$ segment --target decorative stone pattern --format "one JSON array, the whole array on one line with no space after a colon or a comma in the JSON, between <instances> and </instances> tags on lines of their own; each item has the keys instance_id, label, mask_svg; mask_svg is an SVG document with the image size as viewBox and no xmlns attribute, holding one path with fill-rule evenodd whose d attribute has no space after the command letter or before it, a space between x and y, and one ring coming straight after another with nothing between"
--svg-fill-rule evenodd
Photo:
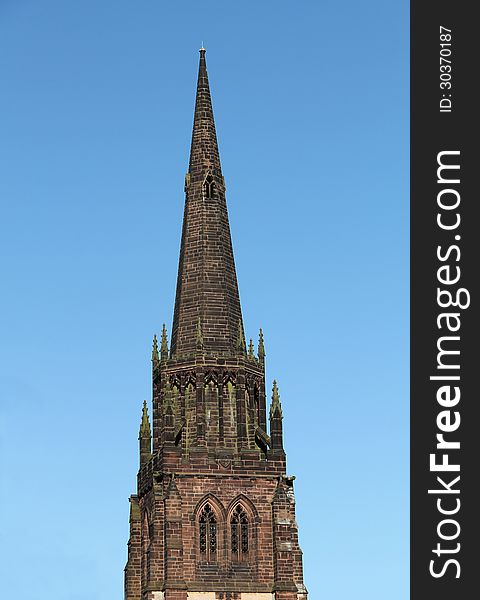
<instances>
[{"instance_id":1,"label":"decorative stone pattern","mask_svg":"<svg viewBox=\"0 0 480 600\"><path fill-rule=\"evenodd\" d=\"M307 594L303 582L302 555L298 542L293 478L286 475L280 395L275 381L267 420L265 381L265 348L261 329L257 357L252 342L246 348L218 149L205 61L205 52L201 52L189 172L186 178L186 200L171 348L169 352L166 329L162 331L160 349L155 335L152 352L153 422L151 427L147 404L143 408L139 437L140 467L137 480L137 494L130 497L130 535L125 573L125 600L306 600Z\"/></svg>"}]
</instances>

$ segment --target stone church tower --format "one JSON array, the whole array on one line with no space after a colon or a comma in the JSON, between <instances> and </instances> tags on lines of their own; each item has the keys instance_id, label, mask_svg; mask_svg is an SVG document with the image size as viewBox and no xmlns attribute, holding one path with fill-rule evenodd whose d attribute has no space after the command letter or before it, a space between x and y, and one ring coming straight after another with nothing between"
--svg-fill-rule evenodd
<instances>
[{"instance_id":1,"label":"stone church tower","mask_svg":"<svg viewBox=\"0 0 480 600\"><path fill-rule=\"evenodd\" d=\"M125 600L306 600L307 593L303 583L302 554L298 543L293 478L286 475L286 459L283 447L282 412L277 386L274 381L270 407L267 414L265 382L265 353L261 329L256 355L252 341L246 347L225 196L225 183L221 168L205 60L205 49L201 50L189 168L185 180L186 196L171 344L169 349L165 327L159 344L154 336L152 358L153 405L152 429L145 402L139 434L140 458L137 494L130 497L130 535L125 573Z\"/></svg>"}]
</instances>

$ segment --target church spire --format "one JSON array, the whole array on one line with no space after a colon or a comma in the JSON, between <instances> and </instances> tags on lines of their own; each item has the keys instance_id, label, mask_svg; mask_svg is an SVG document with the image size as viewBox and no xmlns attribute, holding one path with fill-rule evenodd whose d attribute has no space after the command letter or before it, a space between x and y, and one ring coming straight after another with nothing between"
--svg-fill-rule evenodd
<instances>
[{"instance_id":1,"label":"church spire","mask_svg":"<svg viewBox=\"0 0 480 600\"><path fill-rule=\"evenodd\" d=\"M189 166L185 182L186 197L171 344L171 358L195 353L198 340L198 322L202 324L203 352L214 354L235 353L240 325L243 334L243 325L225 195L225 186L222 174L205 58L205 49L201 48Z\"/></svg>"},{"instance_id":2,"label":"church spire","mask_svg":"<svg viewBox=\"0 0 480 600\"><path fill-rule=\"evenodd\" d=\"M194 176L198 171L205 177L207 168L214 174L221 175L221 167L215 125L205 57L205 48L200 48L200 56L193 127L189 167L190 176Z\"/></svg>"},{"instance_id":3,"label":"church spire","mask_svg":"<svg viewBox=\"0 0 480 600\"><path fill-rule=\"evenodd\" d=\"M190 160L185 179L185 204L172 332L168 341L165 326L154 342L152 354L152 421L144 402L140 432L140 467L137 480L137 495L132 496L128 559L125 571L125 600L162 596L171 600L187 600L191 590L203 590L203 596L211 598L275 597L279 600L307 600L302 571L302 554L298 543L293 478L286 476L286 457L283 445L282 409L277 383L273 383L271 407L268 413L265 385L265 350L262 329L259 334L257 355L252 339L246 344L231 241L228 216L205 59L205 51L201 48ZM232 499L231 511L225 512L220 504L222 500ZM259 521L257 514L267 516Z\"/></svg>"}]
</instances>

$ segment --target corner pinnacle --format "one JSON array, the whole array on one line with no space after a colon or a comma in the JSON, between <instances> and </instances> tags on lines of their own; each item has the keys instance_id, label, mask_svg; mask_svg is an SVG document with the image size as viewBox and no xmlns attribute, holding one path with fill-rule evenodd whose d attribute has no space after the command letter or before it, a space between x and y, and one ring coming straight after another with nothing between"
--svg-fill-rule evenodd
<instances>
[{"instance_id":1,"label":"corner pinnacle","mask_svg":"<svg viewBox=\"0 0 480 600\"><path fill-rule=\"evenodd\" d=\"M254 360L255 359L253 342L251 338L250 339L248 350L248 358L252 360Z\"/></svg>"},{"instance_id":2,"label":"corner pinnacle","mask_svg":"<svg viewBox=\"0 0 480 600\"><path fill-rule=\"evenodd\" d=\"M152 358L152 362L153 366L157 365L159 361L159 358L158 345L156 333L153 338Z\"/></svg>"},{"instance_id":3,"label":"corner pinnacle","mask_svg":"<svg viewBox=\"0 0 480 600\"><path fill-rule=\"evenodd\" d=\"M282 411L279 394L276 380L274 380L273 383L272 396L272 400L270 410L270 417L277 415L281 418L282 416Z\"/></svg>"},{"instance_id":4,"label":"corner pinnacle","mask_svg":"<svg viewBox=\"0 0 480 600\"><path fill-rule=\"evenodd\" d=\"M238 328L236 346L237 350L244 353L246 350L246 345L245 340L242 323L241 319L238 319Z\"/></svg>"},{"instance_id":5,"label":"corner pinnacle","mask_svg":"<svg viewBox=\"0 0 480 600\"><path fill-rule=\"evenodd\" d=\"M168 347L167 334L165 324L163 324L161 342L161 349L160 353L161 357L161 360L167 360L168 356Z\"/></svg>"},{"instance_id":6,"label":"corner pinnacle","mask_svg":"<svg viewBox=\"0 0 480 600\"><path fill-rule=\"evenodd\" d=\"M258 353L258 358L263 361L265 357L265 352L264 343L263 332L261 328L260 328L259 332Z\"/></svg>"},{"instance_id":7,"label":"corner pinnacle","mask_svg":"<svg viewBox=\"0 0 480 600\"><path fill-rule=\"evenodd\" d=\"M151 439L151 431L148 413L147 403L148 402L144 401L143 405L141 422L139 436L141 438L146 438Z\"/></svg>"}]
</instances>

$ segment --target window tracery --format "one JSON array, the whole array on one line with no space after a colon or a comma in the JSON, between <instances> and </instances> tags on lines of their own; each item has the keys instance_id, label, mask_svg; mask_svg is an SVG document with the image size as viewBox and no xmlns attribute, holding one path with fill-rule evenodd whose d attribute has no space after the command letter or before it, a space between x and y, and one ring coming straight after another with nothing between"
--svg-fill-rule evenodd
<instances>
[{"instance_id":1,"label":"window tracery","mask_svg":"<svg viewBox=\"0 0 480 600\"><path fill-rule=\"evenodd\" d=\"M249 551L249 526L248 515L242 506L238 505L233 512L230 519L231 541L231 549L232 559L238 561L245 560Z\"/></svg>"},{"instance_id":2,"label":"window tracery","mask_svg":"<svg viewBox=\"0 0 480 600\"><path fill-rule=\"evenodd\" d=\"M216 559L217 547L217 520L214 511L208 502L204 507L200 514L199 521L199 545L200 553L205 560L212 561Z\"/></svg>"}]
</instances>

